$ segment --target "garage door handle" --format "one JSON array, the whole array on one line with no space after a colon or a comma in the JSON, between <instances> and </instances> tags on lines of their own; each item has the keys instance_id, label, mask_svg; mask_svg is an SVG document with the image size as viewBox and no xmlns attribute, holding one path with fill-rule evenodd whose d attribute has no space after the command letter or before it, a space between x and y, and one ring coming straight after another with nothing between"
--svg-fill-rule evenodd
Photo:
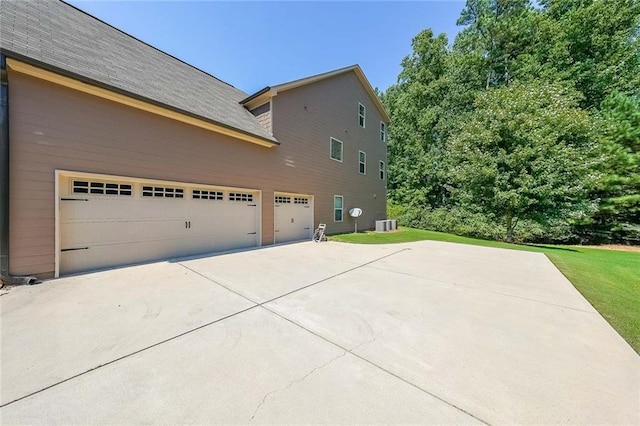
<instances>
[{"instance_id":1,"label":"garage door handle","mask_svg":"<svg viewBox=\"0 0 640 426\"><path fill-rule=\"evenodd\" d=\"M258 233L256 232L249 232L251 233L247 233L247 235L255 235Z\"/></svg>"},{"instance_id":2,"label":"garage door handle","mask_svg":"<svg viewBox=\"0 0 640 426\"><path fill-rule=\"evenodd\" d=\"M61 252L73 251L80 250L86 250L90 248L88 247L79 247L77 248L73 248L61 249Z\"/></svg>"},{"instance_id":3,"label":"garage door handle","mask_svg":"<svg viewBox=\"0 0 640 426\"><path fill-rule=\"evenodd\" d=\"M185 229L190 229L191 227L191 222L189 221L185 221Z\"/></svg>"},{"instance_id":4,"label":"garage door handle","mask_svg":"<svg viewBox=\"0 0 640 426\"><path fill-rule=\"evenodd\" d=\"M89 201L89 199L83 199L67 198L61 198L61 201Z\"/></svg>"}]
</instances>

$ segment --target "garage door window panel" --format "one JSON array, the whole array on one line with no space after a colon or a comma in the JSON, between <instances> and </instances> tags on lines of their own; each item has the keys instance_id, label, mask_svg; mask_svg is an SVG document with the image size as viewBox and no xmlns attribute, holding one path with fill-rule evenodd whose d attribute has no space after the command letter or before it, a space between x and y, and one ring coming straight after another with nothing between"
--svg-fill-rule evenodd
<instances>
[{"instance_id":1,"label":"garage door window panel","mask_svg":"<svg viewBox=\"0 0 640 426\"><path fill-rule=\"evenodd\" d=\"M163 187L155 186L143 186L143 192L142 190L143 197L162 198L184 198L184 189L182 188Z\"/></svg>"},{"instance_id":2,"label":"garage door window panel","mask_svg":"<svg viewBox=\"0 0 640 426\"><path fill-rule=\"evenodd\" d=\"M115 195L132 196L132 184L127 184L112 182L84 181L86 180L74 180L72 183L72 192L75 194L111 195Z\"/></svg>"},{"instance_id":3,"label":"garage door window panel","mask_svg":"<svg viewBox=\"0 0 640 426\"><path fill-rule=\"evenodd\" d=\"M223 194L224 193L219 191L201 190L193 190L192 193L192 198L194 199L209 200L222 200L224 199Z\"/></svg>"},{"instance_id":4,"label":"garage door window panel","mask_svg":"<svg viewBox=\"0 0 640 426\"><path fill-rule=\"evenodd\" d=\"M252 202L253 202L253 194L245 193L230 193L229 196L229 201Z\"/></svg>"},{"instance_id":5,"label":"garage door window panel","mask_svg":"<svg viewBox=\"0 0 640 426\"><path fill-rule=\"evenodd\" d=\"M291 197L283 196L275 196L275 203L278 204L290 204L291 202Z\"/></svg>"}]
</instances>

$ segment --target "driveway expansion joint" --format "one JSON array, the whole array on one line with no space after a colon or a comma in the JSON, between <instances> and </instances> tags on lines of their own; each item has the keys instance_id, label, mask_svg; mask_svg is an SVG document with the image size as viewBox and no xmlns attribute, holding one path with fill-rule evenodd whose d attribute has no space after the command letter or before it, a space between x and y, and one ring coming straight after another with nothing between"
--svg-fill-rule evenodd
<instances>
[{"instance_id":1,"label":"driveway expansion joint","mask_svg":"<svg viewBox=\"0 0 640 426\"><path fill-rule=\"evenodd\" d=\"M197 331L209 326L253 309L296 292L302 290L365 266L393 255L409 249L405 248L365 263L297 289L274 298L261 303L255 301L245 295L238 292L188 267L181 262L177 262L177 264L194 273L220 286L254 304L254 305L210 322L203 324L199 326L132 352L124 355L61 380L45 387L22 396L0 405L0 408L3 408L46 391L57 386L85 375L101 368L115 363L166 343Z\"/></svg>"},{"instance_id":2,"label":"driveway expansion joint","mask_svg":"<svg viewBox=\"0 0 640 426\"><path fill-rule=\"evenodd\" d=\"M38 390L0 405L0 409L25 399L36 395L46 391L52 388L80 377L99 369L105 367L156 347L205 328L214 324L256 308L259 305L254 305L210 322L201 325L197 327L158 342L117 358L94 367L64 379Z\"/></svg>"},{"instance_id":3,"label":"driveway expansion joint","mask_svg":"<svg viewBox=\"0 0 640 426\"><path fill-rule=\"evenodd\" d=\"M261 306L262 308L275 315L306 331L332 345L344 351L387 374L432 397L473 418L479 422L488 426L493 426L487 421L482 419L468 411L412 382L395 373L352 351L358 348L361 344L351 349L345 347L309 329L289 318L277 312L272 310L265 306ZM376 335L373 340L378 337Z\"/></svg>"},{"instance_id":4,"label":"driveway expansion joint","mask_svg":"<svg viewBox=\"0 0 640 426\"><path fill-rule=\"evenodd\" d=\"M428 281L440 283L455 287L460 287L483 292L490 293L506 297L515 298L523 300L546 305L580 312L593 315L601 315L596 311L589 311L582 309L552 303L539 300L496 291L450 281L446 281L437 279L427 278L404 272L396 271L373 266L367 266L370 268L395 274L404 275L424 281Z\"/></svg>"},{"instance_id":5,"label":"driveway expansion joint","mask_svg":"<svg viewBox=\"0 0 640 426\"><path fill-rule=\"evenodd\" d=\"M340 358L348 353L374 367L390 375L416 389L440 401L486 425L491 426L491 424L466 410L446 400L410 381L388 370L353 351L358 348L374 341L384 332L378 333L369 341L361 343L350 349L343 346L315 332L271 309L264 305L292 294L353 271L370 265L376 262L402 252L411 250L411 248L404 248L399 250L320 280L260 303L257 302L244 295L233 290L209 277L206 276L180 263L181 266L242 297L256 305L245 310L249 310L257 307L261 307L268 312L300 328L334 346L342 350L343 353L324 364L313 369L301 379L292 382L284 388L275 390L268 393L264 396L262 401L257 407L249 421L251 423L270 395L284 390L296 383L301 382L316 371L328 365L337 359ZM424 308L419 315L415 315L404 319L400 324L390 329L399 328L411 318L424 315Z\"/></svg>"}]
</instances>

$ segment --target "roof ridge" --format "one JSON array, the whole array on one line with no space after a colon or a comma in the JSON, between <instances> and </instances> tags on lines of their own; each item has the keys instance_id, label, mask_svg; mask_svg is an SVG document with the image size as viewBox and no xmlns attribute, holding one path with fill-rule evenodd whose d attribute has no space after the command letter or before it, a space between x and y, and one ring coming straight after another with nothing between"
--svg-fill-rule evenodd
<instances>
[{"instance_id":1,"label":"roof ridge","mask_svg":"<svg viewBox=\"0 0 640 426\"><path fill-rule=\"evenodd\" d=\"M284 85L294 84L305 80L309 80L324 76L329 74L333 74L337 75L342 73L347 72L359 67L358 63L318 73L304 77L295 78L295 79L280 83L271 87L286 86Z\"/></svg>"},{"instance_id":2,"label":"roof ridge","mask_svg":"<svg viewBox=\"0 0 640 426\"><path fill-rule=\"evenodd\" d=\"M121 33L126 36L135 40L163 54L188 66L214 79L231 87L244 93L246 92L219 78L181 59L158 48L130 34L87 12L72 4L71 4L64 0L57 0L60 2L76 10L101 23Z\"/></svg>"}]
</instances>

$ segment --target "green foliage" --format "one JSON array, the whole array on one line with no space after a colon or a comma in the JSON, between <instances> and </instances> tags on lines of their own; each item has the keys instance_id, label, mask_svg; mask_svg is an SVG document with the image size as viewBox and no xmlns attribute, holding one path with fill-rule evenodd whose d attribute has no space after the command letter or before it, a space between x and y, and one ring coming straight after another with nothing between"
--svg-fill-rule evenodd
<instances>
[{"instance_id":1,"label":"green foliage","mask_svg":"<svg viewBox=\"0 0 640 426\"><path fill-rule=\"evenodd\" d=\"M450 112L443 108L439 101L445 97L448 90L448 83L446 74L447 48L448 41L443 34L435 37L430 30L424 30L413 39L413 54L404 58L402 62L403 70L399 77L397 85L390 88L383 98L391 117L390 136L388 146L389 159L388 178L388 186L391 200L396 203L422 205L426 203L437 204L445 202L447 198L446 173L443 165L446 159L443 147L444 140L442 134L441 123Z\"/></svg>"},{"instance_id":2,"label":"green foliage","mask_svg":"<svg viewBox=\"0 0 640 426\"><path fill-rule=\"evenodd\" d=\"M467 210L454 207L442 207L434 209L406 209L403 214L399 217L399 224L403 226L451 233L459 235L466 235L480 238L491 239L499 239L504 231L500 226L496 227L488 217L482 214L474 213Z\"/></svg>"},{"instance_id":3,"label":"green foliage","mask_svg":"<svg viewBox=\"0 0 640 426\"><path fill-rule=\"evenodd\" d=\"M546 0L542 2L546 17L555 23L558 30L554 50L540 52L539 61L551 64L563 74L563 78L583 94L582 107L598 109L602 101L614 91L630 94L640 94L640 2L636 0Z\"/></svg>"},{"instance_id":4,"label":"green foliage","mask_svg":"<svg viewBox=\"0 0 640 426\"><path fill-rule=\"evenodd\" d=\"M388 202L387 205L387 218L392 219L397 219L403 216L405 210L403 206L395 204Z\"/></svg>"},{"instance_id":5,"label":"green foliage","mask_svg":"<svg viewBox=\"0 0 640 426\"><path fill-rule=\"evenodd\" d=\"M638 167L638 101L640 94L640 1L634 0L468 0L457 23L465 27L449 47L446 37L425 29L413 39L413 52L403 60L398 82L381 96L393 119L389 131L389 200L405 209L398 215L401 223L486 238L526 239L531 241L588 240L604 236L610 240L633 242L640 235Z\"/></svg>"},{"instance_id":6,"label":"green foliage","mask_svg":"<svg viewBox=\"0 0 640 426\"><path fill-rule=\"evenodd\" d=\"M476 87L488 89L508 84L516 79L528 79L541 71L535 65L536 49L545 38L547 26L541 25L542 14L533 8L528 0L468 0L457 23L467 27L458 34L454 44L454 51L463 54L467 65L466 72L473 74L476 81L483 85Z\"/></svg>"},{"instance_id":7,"label":"green foliage","mask_svg":"<svg viewBox=\"0 0 640 426\"><path fill-rule=\"evenodd\" d=\"M640 103L635 99L616 92L604 101L602 107L603 124L600 151L605 160L601 166L602 176L591 196L600 200L599 210L587 223L587 229L598 233L598 239L605 241L609 240L624 241L632 243L640 243Z\"/></svg>"},{"instance_id":8,"label":"green foliage","mask_svg":"<svg viewBox=\"0 0 640 426\"><path fill-rule=\"evenodd\" d=\"M476 101L476 113L450 141L450 154L457 165L450 171L456 184L455 195L460 205L489 217L494 217L505 227L507 240L511 241L518 222L524 219L544 224L555 221L583 216L590 209L586 197L592 178L589 156L593 145L590 115L577 107L577 99L558 84L515 83L507 87L492 89L481 94Z\"/></svg>"},{"instance_id":9,"label":"green foliage","mask_svg":"<svg viewBox=\"0 0 640 426\"><path fill-rule=\"evenodd\" d=\"M506 227L493 217L485 213L475 213L467 209L459 207L441 208L434 209L404 209L402 213L397 216L400 225L420 229L437 231L491 240L504 240L506 233ZM521 220L518 224L518 231L514 238L514 242L520 242L530 241L534 242L551 240L556 241L565 241L569 239L570 229L566 221L550 221L545 227L534 221Z\"/></svg>"}]
</instances>

